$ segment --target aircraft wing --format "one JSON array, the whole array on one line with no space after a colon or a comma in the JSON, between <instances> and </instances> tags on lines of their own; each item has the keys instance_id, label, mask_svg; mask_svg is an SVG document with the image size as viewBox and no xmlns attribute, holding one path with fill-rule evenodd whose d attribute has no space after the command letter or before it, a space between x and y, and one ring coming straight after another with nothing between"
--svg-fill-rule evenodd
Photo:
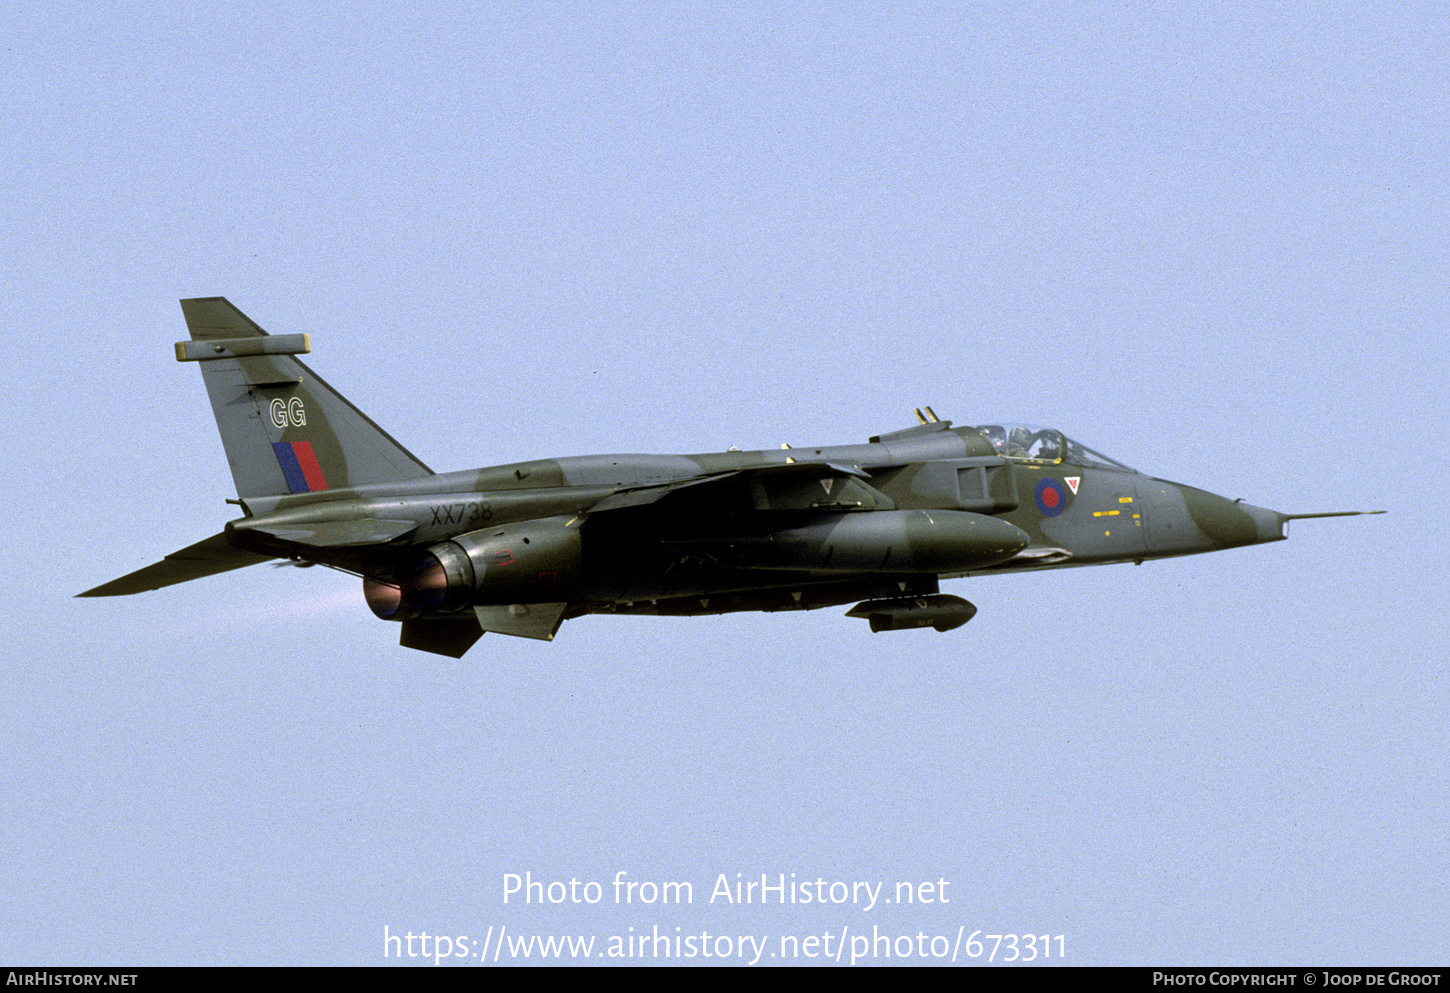
<instances>
[{"instance_id":1,"label":"aircraft wing","mask_svg":"<svg viewBox=\"0 0 1450 993\"><path fill-rule=\"evenodd\" d=\"M161 561L79 594L80 597L120 596L144 592L267 561L271 557L234 548L227 541L224 531L169 555Z\"/></svg>"},{"instance_id":2,"label":"aircraft wing","mask_svg":"<svg viewBox=\"0 0 1450 993\"><path fill-rule=\"evenodd\" d=\"M826 462L792 462L730 471L616 492L589 508L590 514L653 504L665 499L688 499L689 495L703 495L732 481L749 489L757 509L889 509L895 506L891 500L867 484L868 474L857 468Z\"/></svg>"},{"instance_id":3,"label":"aircraft wing","mask_svg":"<svg viewBox=\"0 0 1450 993\"><path fill-rule=\"evenodd\" d=\"M589 508L590 513L594 513L650 505L672 494L677 493L689 488L716 483L739 476L738 472L732 471L714 475L699 477L657 485L650 485L617 491Z\"/></svg>"}]
</instances>

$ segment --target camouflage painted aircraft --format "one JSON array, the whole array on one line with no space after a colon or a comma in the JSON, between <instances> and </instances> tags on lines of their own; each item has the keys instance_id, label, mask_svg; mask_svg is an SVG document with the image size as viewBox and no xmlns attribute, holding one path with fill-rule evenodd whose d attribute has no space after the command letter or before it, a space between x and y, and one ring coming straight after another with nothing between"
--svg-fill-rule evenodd
<instances>
[{"instance_id":1,"label":"camouflage painted aircraft","mask_svg":"<svg viewBox=\"0 0 1450 993\"><path fill-rule=\"evenodd\" d=\"M929 627L945 632L969 621L977 609L961 597L939 593L941 579L1015 571L1142 561L1282 540L1288 520L1359 513L1283 514L1148 476L1053 430L1009 423L956 428L927 408L913 427L873 437L866 444L704 454L573 456L437 475L296 358L311 351L306 334L270 336L222 297L180 301L192 339L175 345L178 361L199 363L235 481L242 515L221 532L81 596L135 594L274 559L327 566L361 576L365 601L379 618L400 622L402 646L459 658L487 631L550 640L565 619L592 613L681 615L812 609L863 600L848 612L877 631Z\"/></svg>"}]
</instances>

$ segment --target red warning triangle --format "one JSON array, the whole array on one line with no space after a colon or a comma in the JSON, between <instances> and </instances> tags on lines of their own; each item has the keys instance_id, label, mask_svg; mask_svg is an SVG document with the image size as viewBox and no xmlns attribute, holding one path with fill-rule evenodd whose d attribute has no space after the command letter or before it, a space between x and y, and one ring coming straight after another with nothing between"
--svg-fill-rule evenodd
<instances>
[{"instance_id":1,"label":"red warning triangle","mask_svg":"<svg viewBox=\"0 0 1450 993\"><path fill-rule=\"evenodd\" d=\"M1075 496L1077 494L1080 482L1080 477L1065 477L1065 480Z\"/></svg>"}]
</instances>

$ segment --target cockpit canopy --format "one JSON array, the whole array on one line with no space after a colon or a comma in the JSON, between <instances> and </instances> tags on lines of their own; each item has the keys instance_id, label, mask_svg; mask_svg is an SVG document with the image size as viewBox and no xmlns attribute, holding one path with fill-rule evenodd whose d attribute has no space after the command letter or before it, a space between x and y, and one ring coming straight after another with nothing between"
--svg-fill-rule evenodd
<instances>
[{"instance_id":1,"label":"cockpit canopy","mask_svg":"<svg viewBox=\"0 0 1450 993\"><path fill-rule=\"evenodd\" d=\"M1040 464L1068 463L1081 466L1127 472L1137 472L1133 468L1099 453L1065 436L1055 429L1015 423L976 425L975 430L985 438L1000 455L1013 460Z\"/></svg>"}]
</instances>

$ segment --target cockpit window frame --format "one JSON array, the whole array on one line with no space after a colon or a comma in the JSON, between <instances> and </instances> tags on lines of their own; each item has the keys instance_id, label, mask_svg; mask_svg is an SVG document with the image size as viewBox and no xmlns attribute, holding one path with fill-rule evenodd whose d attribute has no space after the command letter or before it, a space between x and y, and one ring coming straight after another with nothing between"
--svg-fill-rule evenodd
<instances>
[{"instance_id":1,"label":"cockpit window frame","mask_svg":"<svg viewBox=\"0 0 1450 993\"><path fill-rule=\"evenodd\" d=\"M1094 450L1071 438L1067 438L1066 461L1076 465L1107 470L1134 473L1138 473L1137 469Z\"/></svg>"},{"instance_id":2,"label":"cockpit window frame","mask_svg":"<svg viewBox=\"0 0 1450 993\"><path fill-rule=\"evenodd\" d=\"M1018 423L1005 422L997 424L984 424L973 428L987 440L999 455L1014 462L1041 466L1061 464L1065 447L1065 436L1056 429Z\"/></svg>"},{"instance_id":3,"label":"cockpit window frame","mask_svg":"<svg viewBox=\"0 0 1450 993\"><path fill-rule=\"evenodd\" d=\"M1067 464L1099 469L1137 474L1138 470L1101 453L1067 436L1057 429L1012 422L977 425L973 428L991 445L998 455L1015 463L1038 466L1053 466Z\"/></svg>"}]
</instances>

